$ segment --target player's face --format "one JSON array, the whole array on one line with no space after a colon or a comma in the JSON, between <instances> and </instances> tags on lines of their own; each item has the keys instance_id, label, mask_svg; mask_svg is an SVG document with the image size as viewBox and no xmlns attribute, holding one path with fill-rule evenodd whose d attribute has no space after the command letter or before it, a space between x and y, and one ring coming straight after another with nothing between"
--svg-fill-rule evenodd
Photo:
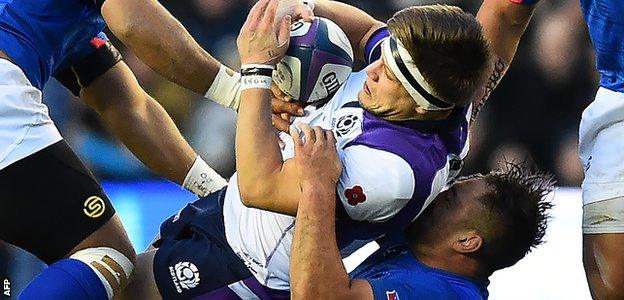
<instances>
[{"instance_id":1,"label":"player's face","mask_svg":"<svg viewBox=\"0 0 624 300\"><path fill-rule=\"evenodd\" d=\"M358 99L362 107L372 113L387 120L394 121L398 121L414 119L416 112L417 105L388 67L382 57L367 67L367 77L363 87L358 94Z\"/></svg>"}]
</instances>

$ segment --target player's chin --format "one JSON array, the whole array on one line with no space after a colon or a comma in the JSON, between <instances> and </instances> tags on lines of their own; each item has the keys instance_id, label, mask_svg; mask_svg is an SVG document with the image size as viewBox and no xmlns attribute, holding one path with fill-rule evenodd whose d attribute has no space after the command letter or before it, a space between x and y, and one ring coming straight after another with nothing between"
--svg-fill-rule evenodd
<instances>
[{"instance_id":1,"label":"player's chin","mask_svg":"<svg viewBox=\"0 0 624 300\"><path fill-rule=\"evenodd\" d=\"M367 103L370 103L371 99L371 96L366 92L364 88L363 88L358 92L357 96L358 100L363 107L366 106Z\"/></svg>"}]
</instances>

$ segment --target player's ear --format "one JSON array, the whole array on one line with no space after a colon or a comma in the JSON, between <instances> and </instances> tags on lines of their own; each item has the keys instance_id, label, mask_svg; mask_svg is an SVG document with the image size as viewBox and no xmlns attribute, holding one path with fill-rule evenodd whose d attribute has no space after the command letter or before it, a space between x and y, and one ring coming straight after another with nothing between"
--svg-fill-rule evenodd
<instances>
[{"instance_id":1,"label":"player's ear","mask_svg":"<svg viewBox=\"0 0 624 300\"><path fill-rule=\"evenodd\" d=\"M452 248L456 251L463 254L467 254L472 253L478 251L482 247L483 243L483 238L478 232L473 230L463 231L458 233L455 238L452 244Z\"/></svg>"}]
</instances>

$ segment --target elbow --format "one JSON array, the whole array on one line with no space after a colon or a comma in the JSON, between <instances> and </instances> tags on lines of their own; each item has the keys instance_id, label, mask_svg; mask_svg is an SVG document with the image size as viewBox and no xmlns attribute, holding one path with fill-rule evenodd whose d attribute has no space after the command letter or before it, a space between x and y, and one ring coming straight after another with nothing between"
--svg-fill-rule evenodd
<instances>
[{"instance_id":1,"label":"elbow","mask_svg":"<svg viewBox=\"0 0 624 300\"><path fill-rule=\"evenodd\" d=\"M106 22L108 27L115 36L125 43L130 40L138 29L139 23L139 17L129 13L132 9L125 6L122 0L106 0L101 9L102 15ZM123 11L126 13L119 13Z\"/></svg>"},{"instance_id":2,"label":"elbow","mask_svg":"<svg viewBox=\"0 0 624 300\"><path fill-rule=\"evenodd\" d=\"M266 189L261 187L264 185L258 181L247 183L243 180L239 179L238 183L241 200L244 205L248 207L261 209L265 209L264 201L269 198L266 194Z\"/></svg>"},{"instance_id":3,"label":"elbow","mask_svg":"<svg viewBox=\"0 0 624 300\"><path fill-rule=\"evenodd\" d=\"M301 283L294 286L291 285L291 299L295 300L302 299L300 300L311 299L342 299L346 300L351 299L357 299L352 296L348 288L344 288L331 285L333 284L324 285L322 288L320 283L313 284L317 280L310 278L308 283Z\"/></svg>"},{"instance_id":4,"label":"elbow","mask_svg":"<svg viewBox=\"0 0 624 300\"><path fill-rule=\"evenodd\" d=\"M314 280L307 282L299 282L295 283L291 282L291 300L318 299L323 299L320 295L319 291L316 291L313 284Z\"/></svg>"}]
</instances>

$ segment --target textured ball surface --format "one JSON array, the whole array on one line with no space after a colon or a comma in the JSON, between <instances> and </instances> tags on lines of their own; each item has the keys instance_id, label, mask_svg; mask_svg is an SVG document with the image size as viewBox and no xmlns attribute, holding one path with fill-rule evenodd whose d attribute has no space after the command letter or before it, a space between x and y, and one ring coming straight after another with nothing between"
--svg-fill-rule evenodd
<instances>
[{"instance_id":1,"label":"textured ball surface","mask_svg":"<svg viewBox=\"0 0 624 300\"><path fill-rule=\"evenodd\" d=\"M312 22L299 21L292 24L290 29L291 33L290 44L283 59L279 62L273 75L273 79L277 86L292 99L309 103L320 101L333 95L346 80L352 71L353 63L353 51L346 35L340 27L329 19L316 17Z\"/></svg>"}]
</instances>

